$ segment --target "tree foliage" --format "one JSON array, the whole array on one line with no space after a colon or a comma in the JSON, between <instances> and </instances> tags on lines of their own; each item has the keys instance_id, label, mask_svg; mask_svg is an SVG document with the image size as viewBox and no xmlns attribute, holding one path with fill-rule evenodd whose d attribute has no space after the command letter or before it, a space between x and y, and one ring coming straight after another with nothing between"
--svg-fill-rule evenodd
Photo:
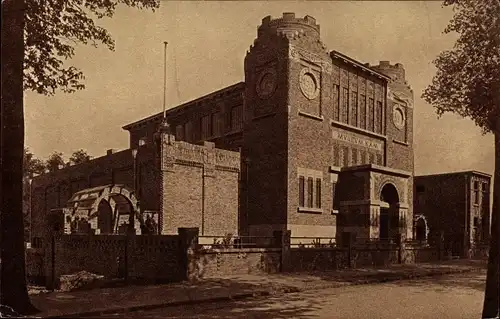
<instances>
[{"instance_id":1,"label":"tree foliage","mask_svg":"<svg viewBox=\"0 0 500 319\"><path fill-rule=\"evenodd\" d=\"M63 154L59 152L53 152L49 157L46 162L46 166L49 172L53 172L65 166L65 163L63 158Z\"/></svg>"},{"instance_id":2,"label":"tree foliage","mask_svg":"<svg viewBox=\"0 0 500 319\"><path fill-rule=\"evenodd\" d=\"M26 178L30 178L34 176L35 174L38 175L44 173L46 168L45 163L41 160L35 157L33 153L30 152L28 148L24 148L23 167L23 176Z\"/></svg>"},{"instance_id":3,"label":"tree foliage","mask_svg":"<svg viewBox=\"0 0 500 319\"><path fill-rule=\"evenodd\" d=\"M75 151L71 156L69 160L69 164L74 165L75 165L90 161L93 158L87 152L82 149Z\"/></svg>"},{"instance_id":4,"label":"tree foliage","mask_svg":"<svg viewBox=\"0 0 500 319\"><path fill-rule=\"evenodd\" d=\"M434 62L437 72L431 84L425 90L422 96L425 101L433 105L440 116L446 112L452 112L472 119L485 133L494 130L496 120L500 113L500 103L498 95L500 91L500 0L447 0L443 5L453 5L454 15L444 32L449 33L455 32L459 36L452 50L443 51Z\"/></svg>"},{"instance_id":5,"label":"tree foliage","mask_svg":"<svg viewBox=\"0 0 500 319\"><path fill-rule=\"evenodd\" d=\"M117 5L121 4L142 9L155 9L159 7L159 0L26 0L27 5L25 17L25 45L24 86L25 90L32 90L41 94L48 95L54 94L57 89L70 93L84 88L84 73L76 67L66 65L66 60L71 59L75 53L75 45L80 44L90 44L95 47L101 44L113 51L115 43L110 33L96 23L99 19L113 17Z\"/></svg>"}]
</instances>

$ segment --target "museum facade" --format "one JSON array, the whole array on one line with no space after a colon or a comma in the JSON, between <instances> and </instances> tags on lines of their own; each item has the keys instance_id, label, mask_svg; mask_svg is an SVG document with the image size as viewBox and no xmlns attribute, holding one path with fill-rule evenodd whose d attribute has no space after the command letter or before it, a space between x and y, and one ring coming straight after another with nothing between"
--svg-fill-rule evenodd
<instances>
[{"instance_id":1,"label":"museum facade","mask_svg":"<svg viewBox=\"0 0 500 319\"><path fill-rule=\"evenodd\" d=\"M207 198L220 198L220 205L212 210L213 222L234 224L238 233L255 236L271 236L274 230L291 230L293 237L319 237L338 238L343 233L355 233L357 237L372 239L402 237L411 239L413 226L413 180L414 170L413 135L413 92L407 82L403 65L382 61L377 65L362 63L336 51L328 51L320 39L320 28L313 17L298 18L292 13L285 13L279 18L265 17L258 29L257 35L244 60L244 81L168 110L165 117L169 127L163 125L163 112L124 126L130 136L130 150L113 153L86 163L36 177L33 182L33 213L38 222L39 234L51 210L68 206L67 202L75 193L88 188L119 184L128 189L132 195L140 197L140 204L133 207L138 217L147 212L156 212L160 234L175 231L175 227L167 226L172 216L179 216L182 227L199 227L208 221L199 216L212 201ZM237 179L231 174L221 174L208 193L204 186L211 169L237 173ZM188 145L205 145L197 153L197 165L179 158L187 154ZM177 181L169 193L165 185L168 181ZM184 178L194 167L200 168L191 178ZM213 233L226 231L213 226ZM140 155L140 160L132 155L133 151ZM186 200L196 204L185 206ZM218 158L226 165L217 165ZM182 146L167 148L166 144ZM168 170L170 179L163 178ZM218 189L219 182L226 186ZM175 201L176 195L184 199Z\"/></svg>"}]
</instances>

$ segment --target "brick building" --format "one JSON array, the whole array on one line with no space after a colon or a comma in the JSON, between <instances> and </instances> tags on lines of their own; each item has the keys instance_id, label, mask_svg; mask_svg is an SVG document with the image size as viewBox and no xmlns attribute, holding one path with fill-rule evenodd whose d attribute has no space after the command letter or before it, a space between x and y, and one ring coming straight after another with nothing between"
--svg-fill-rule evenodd
<instances>
[{"instance_id":1,"label":"brick building","mask_svg":"<svg viewBox=\"0 0 500 319\"><path fill-rule=\"evenodd\" d=\"M491 211L490 206L490 195L491 175L475 171L460 172L421 176L416 176L414 180L415 190L415 202L414 206L415 218L415 237L419 239L432 238L442 238L454 255L461 256L466 256L469 249L478 244L488 243L490 228Z\"/></svg>"},{"instance_id":2,"label":"brick building","mask_svg":"<svg viewBox=\"0 0 500 319\"><path fill-rule=\"evenodd\" d=\"M239 186L232 190L239 200L237 219L239 233L254 235L271 235L274 230L292 230L292 236L338 237L343 232L353 232L364 238L412 237L413 212L413 93L406 81L404 66L383 61L374 66L364 64L336 51L327 51L320 38L320 28L313 17L296 18L293 13L284 13L280 19L265 17L258 29L257 35L244 60L245 80L169 110L166 114L171 133L178 140L193 144L212 142L217 149L241 152ZM157 186L157 180L162 173L154 155L158 129L164 115L160 113L122 127L130 133L130 149L79 166L71 167L62 171L85 171L83 181L67 193L75 192L80 188L122 180L133 189L129 169L124 176L113 159L126 158L131 165L131 149L148 150L150 155L143 155L138 163L147 177L141 177L140 210L158 211L165 221L172 208ZM61 205L60 196L53 193L57 183L48 174L38 180L39 192L48 192L44 200L34 200L47 211ZM191 192L200 179L186 179L178 191ZM187 221L203 207L194 205L183 216ZM220 209L220 220L232 219L233 210ZM103 167L107 174L95 173L93 167ZM220 197L226 189L213 194ZM170 158L164 154L161 159Z\"/></svg>"}]
</instances>

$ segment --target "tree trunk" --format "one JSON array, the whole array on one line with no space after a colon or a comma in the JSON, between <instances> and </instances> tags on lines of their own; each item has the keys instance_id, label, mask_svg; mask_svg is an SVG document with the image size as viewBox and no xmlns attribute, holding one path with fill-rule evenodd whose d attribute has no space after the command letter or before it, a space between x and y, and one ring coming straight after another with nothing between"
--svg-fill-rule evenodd
<instances>
[{"instance_id":1,"label":"tree trunk","mask_svg":"<svg viewBox=\"0 0 500 319\"><path fill-rule=\"evenodd\" d=\"M495 148L495 166L493 196L493 204L491 226L491 238L489 252L487 275L482 317L483 319L488 318L494 318L499 316L500 298L499 277L500 273L499 254L499 250L500 222L499 218L500 212L500 117L498 117L496 125L496 129L494 130Z\"/></svg>"},{"instance_id":2,"label":"tree trunk","mask_svg":"<svg viewBox=\"0 0 500 319\"><path fill-rule=\"evenodd\" d=\"M24 26L24 12L25 4L24 0L2 0L1 54L2 58L1 71L2 90L1 103L1 162L2 168L1 185L0 244L1 248L0 263L1 270L0 283L1 290L0 301L3 307L2 312L6 310L6 306L21 314L32 314L36 309L32 306L27 289L25 267L24 229L23 225L22 194L24 139L23 94Z\"/></svg>"}]
</instances>

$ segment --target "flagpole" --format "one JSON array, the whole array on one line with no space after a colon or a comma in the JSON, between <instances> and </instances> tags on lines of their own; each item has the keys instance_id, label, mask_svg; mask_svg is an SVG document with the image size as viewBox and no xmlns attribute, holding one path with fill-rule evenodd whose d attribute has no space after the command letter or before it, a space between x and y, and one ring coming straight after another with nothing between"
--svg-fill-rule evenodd
<instances>
[{"instance_id":1,"label":"flagpole","mask_svg":"<svg viewBox=\"0 0 500 319\"><path fill-rule=\"evenodd\" d=\"M168 42L166 41L164 41L164 74L163 97L163 119L165 122L166 116L166 75L167 67L166 63L167 57L167 48Z\"/></svg>"}]
</instances>

